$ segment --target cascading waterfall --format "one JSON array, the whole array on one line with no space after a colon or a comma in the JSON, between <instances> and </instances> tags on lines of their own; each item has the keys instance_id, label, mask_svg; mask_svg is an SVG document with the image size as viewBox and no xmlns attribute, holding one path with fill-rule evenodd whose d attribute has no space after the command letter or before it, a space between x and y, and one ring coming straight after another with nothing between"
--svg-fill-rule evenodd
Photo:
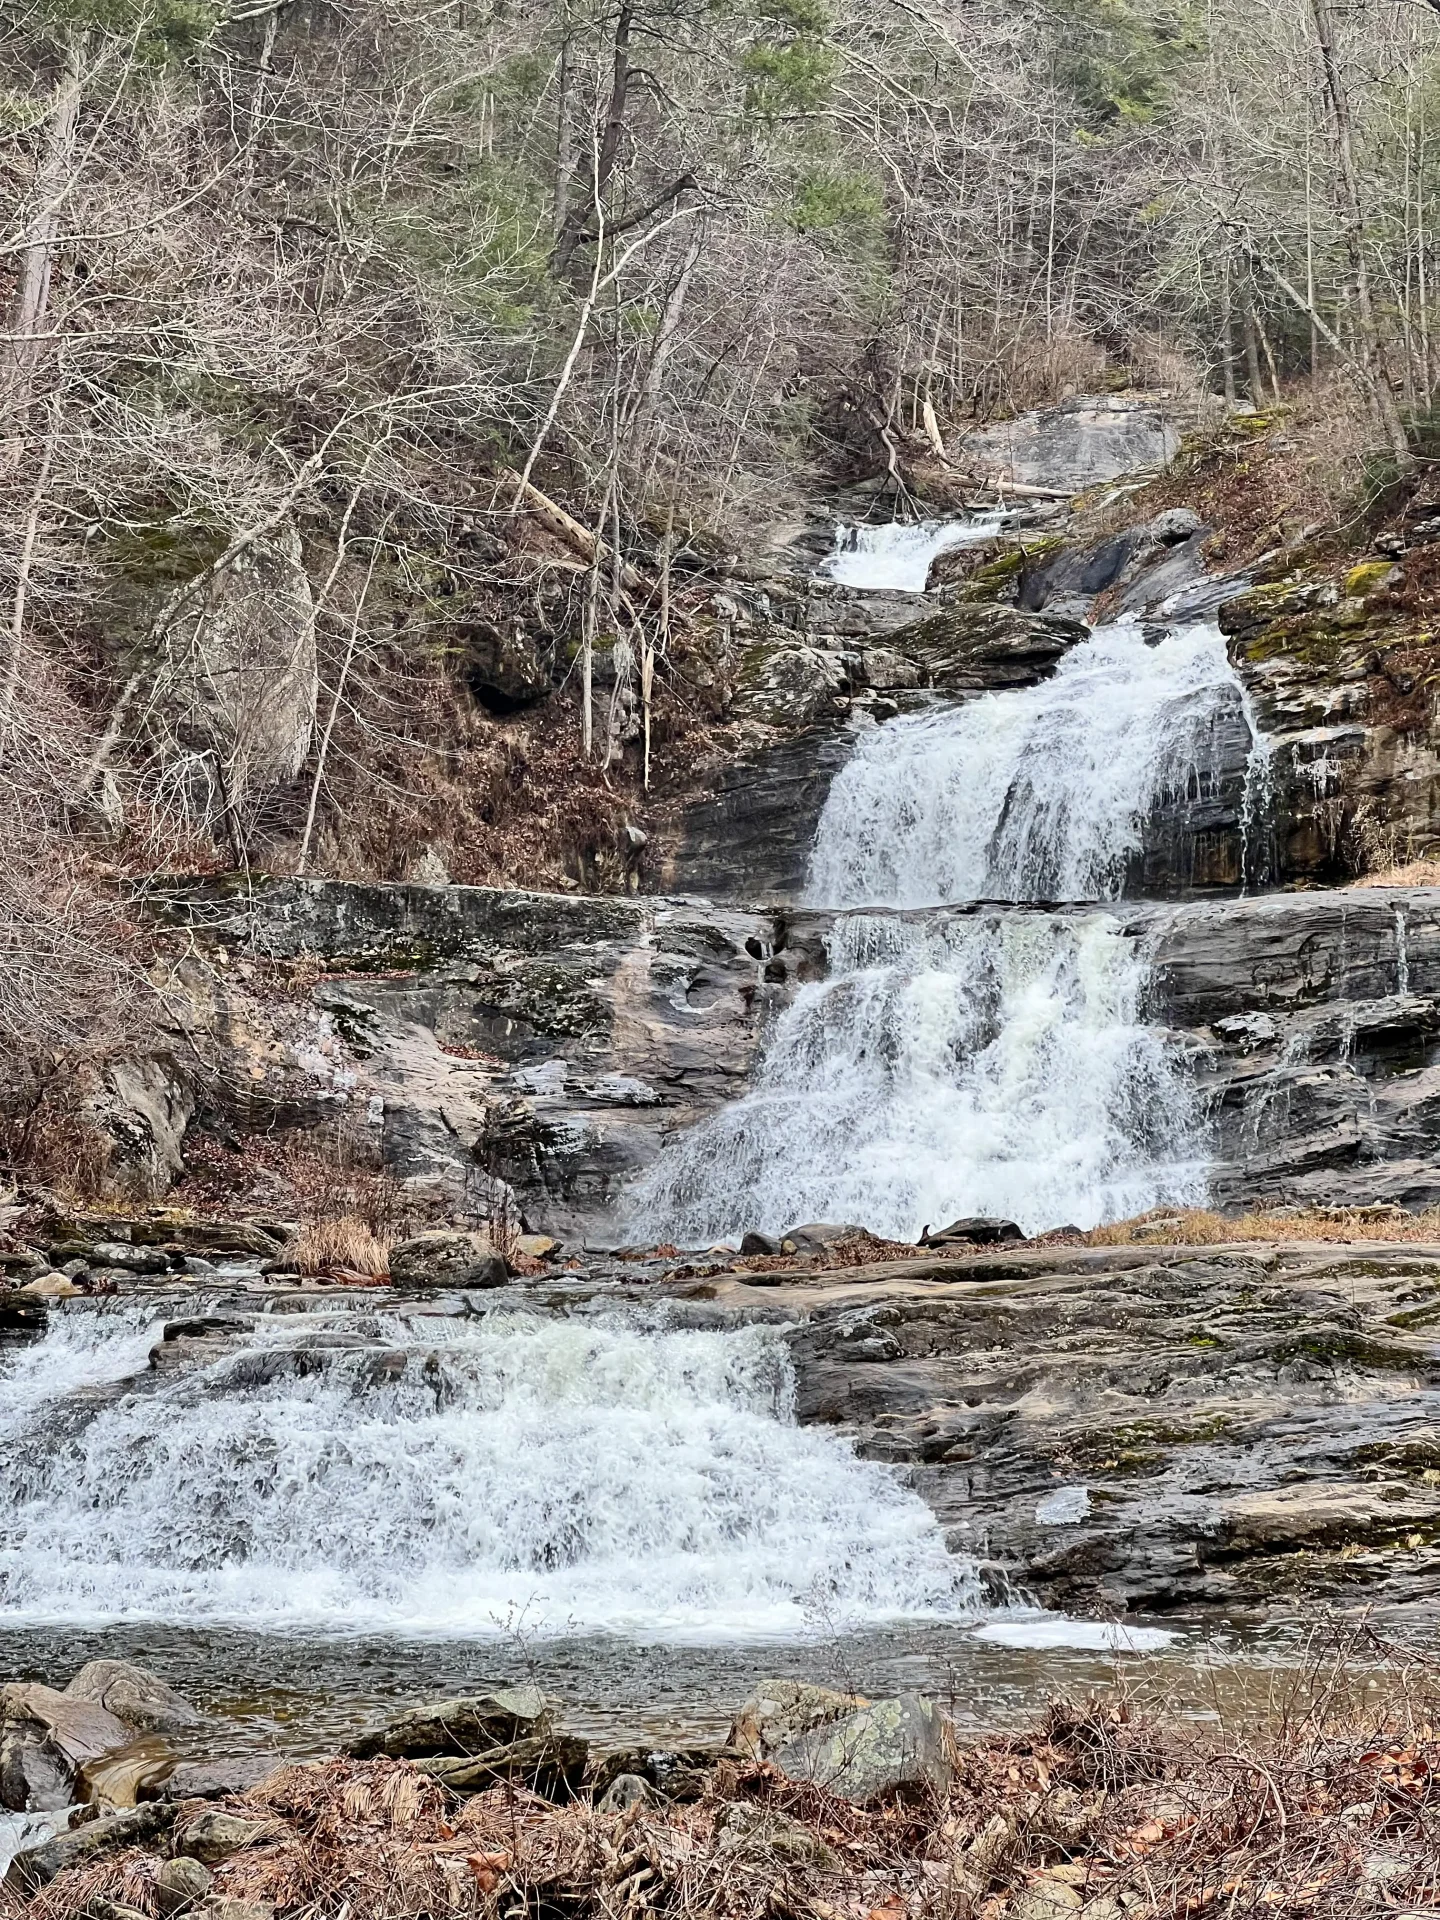
<instances>
[{"instance_id":1,"label":"cascading waterfall","mask_svg":"<svg viewBox=\"0 0 1440 1920\"><path fill-rule=\"evenodd\" d=\"M1158 801L1172 795L1196 797L1218 779L1218 749L1223 730L1240 708L1240 689L1217 625L1183 626L1151 645L1136 622L1101 627L1038 686L1001 692L967 704L901 717L870 731L832 785L813 850L807 893L811 905L915 907L975 900L1089 902L1118 898L1129 859L1141 850L1145 822Z\"/></svg>"},{"instance_id":2,"label":"cascading waterfall","mask_svg":"<svg viewBox=\"0 0 1440 1920\"><path fill-rule=\"evenodd\" d=\"M752 1093L672 1144L635 1187L630 1224L633 1232L693 1245L810 1220L853 1221L900 1240L971 1214L1010 1217L1031 1233L1067 1223L1087 1227L1163 1204L1198 1203L1206 1192L1202 1119L1182 1062L1145 1020L1146 958L1111 913L988 911L905 919L875 911L983 902L1104 902L1118 898L1152 809L1166 795L1201 797L1218 778L1217 741L1245 708L1218 627L1188 625L1151 644L1135 622L1098 628L1044 684L896 718L868 733L834 783L816 835L808 891L810 905L870 911L838 915L828 937L829 977L799 992L773 1030Z\"/></svg>"},{"instance_id":3,"label":"cascading waterfall","mask_svg":"<svg viewBox=\"0 0 1440 1920\"><path fill-rule=\"evenodd\" d=\"M498 1312L477 1320L340 1315L262 1318L237 1351L194 1371L109 1384L99 1405L74 1356L105 1347L99 1316L74 1308L58 1316L44 1340L5 1361L0 1396L16 1414L0 1463L0 1624L148 1620L471 1636L605 1631L668 1640L768 1637L897 1617L964 1618L983 1610L970 1570L947 1554L936 1521L919 1499L828 1432L795 1425L789 1350L774 1330L690 1331L611 1315L547 1319ZM130 1329L111 1323L117 1363L144 1370Z\"/></svg>"},{"instance_id":4,"label":"cascading waterfall","mask_svg":"<svg viewBox=\"0 0 1440 1920\"><path fill-rule=\"evenodd\" d=\"M980 544L992 538L1004 515L994 514L963 521L924 521L906 525L843 525L837 528L835 549L824 564L823 573L838 584L866 589L924 593L932 561L941 554L961 546Z\"/></svg>"}]
</instances>

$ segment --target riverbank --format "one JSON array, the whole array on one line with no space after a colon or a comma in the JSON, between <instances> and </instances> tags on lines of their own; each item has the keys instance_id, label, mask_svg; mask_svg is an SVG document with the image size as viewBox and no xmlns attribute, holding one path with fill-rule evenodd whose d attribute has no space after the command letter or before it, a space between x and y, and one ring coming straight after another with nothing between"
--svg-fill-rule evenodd
<instances>
[{"instance_id":1,"label":"riverbank","mask_svg":"<svg viewBox=\"0 0 1440 1920\"><path fill-rule=\"evenodd\" d=\"M1434 1673L1384 1665L1388 1651L1363 1630L1318 1646L1261 1728L1192 1725L1123 1698L1056 1701L1014 1735L957 1740L939 1708L914 1696L887 1705L768 1682L741 1708L724 1746L686 1754L585 1752L563 1732L563 1715L528 1688L395 1716L349 1756L281 1768L235 1792L155 1802L100 1820L16 1862L0 1894L5 1920L162 1920L187 1910L208 1920L274 1920L314 1912L384 1920L425 1913L726 1916L728 1920L885 1920L978 1914L989 1920L1124 1920L1215 1912L1318 1916L1433 1910L1440 1845L1432 1771L1440 1762ZM464 1716L542 1714L542 1733L477 1758L432 1756ZM877 1729L904 1712L921 1732L889 1749Z\"/></svg>"}]
</instances>

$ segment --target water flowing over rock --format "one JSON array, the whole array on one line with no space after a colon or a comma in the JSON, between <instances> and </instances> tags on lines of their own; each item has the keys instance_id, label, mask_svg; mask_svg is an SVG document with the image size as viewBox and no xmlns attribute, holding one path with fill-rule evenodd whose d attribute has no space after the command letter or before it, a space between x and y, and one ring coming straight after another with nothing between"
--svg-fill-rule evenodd
<instances>
[{"instance_id":1,"label":"water flowing over rock","mask_svg":"<svg viewBox=\"0 0 1440 1920\"><path fill-rule=\"evenodd\" d=\"M898 718L866 735L832 786L819 826L806 892L814 906L918 906L973 899L1092 901L1117 897L1143 845L1146 824L1162 799L1202 805L1219 797L1223 741L1245 722L1241 689L1216 626L1185 627L1151 643L1137 622L1102 628L1063 658L1048 682L959 706Z\"/></svg>"},{"instance_id":2,"label":"water flowing over rock","mask_svg":"<svg viewBox=\"0 0 1440 1920\"><path fill-rule=\"evenodd\" d=\"M753 1229L773 1234L800 1218L850 1219L906 1240L963 1214L1011 1217L1030 1232L1069 1223L1087 1227L1162 1203L1198 1202L1205 1194L1205 1149L1198 1107L1177 1054L1146 1024L1147 956L1108 916L978 916L938 928L875 912L837 919L827 938L827 979L803 989L775 1026L752 1093L671 1148L638 1184L631 1217L636 1233L696 1244ZM1137 624L1101 629L1038 685L891 721L863 738L826 800L811 864L808 898L815 907L911 908L955 901L1107 900L1119 896L1158 797L1167 791L1202 800L1217 787L1217 732L1244 723L1243 697L1217 628L1192 626L1150 645Z\"/></svg>"},{"instance_id":3,"label":"water flowing over rock","mask_svg":"<svg viewBox=\"0 0 1440 1920\"><path fill-rule=\"evenodd\" d=\"M783 1635L803 1629L813 1610L833 1621L964 1617L979 1605L967 1564L950 1559L930 1511L880 1466L858 1460L840 1438L795 1425L793 1376L784 1340L768 1328L676 1332L620 1316L549 1320L498 1312L473 1321L395 1314L264 1319L204 1365L149 1371L99 1410L26 1390L27 1378L75 1379L46 1352L56 1333L7 1362L29 1408L0 1459L0 1623L119 1618L495 1635L611 1630L673 1638Z\"/></svg>"},{"instance_id":4,"label":"water flowing over rock","mask_svg":"<svg viewBox=\"0 0 1440 1920\"><path fill-rule=\"evenodd\" d=\"M677 1142L638 1184L631 1230L696 1246L752 1227L774 1234L801 1218L854 1219L883 1235L908 1241L961 1215L999 1215L1033 1231L1065 1222L1088 1226L1166 1201L1199 1201L1206 1186L1198 1104L1166 1041L1142 1017L1147 972L1142 949L1107 916L981 915L938 925L873 914L839 917L827 937L830 977L802 988L770 1039L753 1092Z\"/></svg>"}]
</instances>

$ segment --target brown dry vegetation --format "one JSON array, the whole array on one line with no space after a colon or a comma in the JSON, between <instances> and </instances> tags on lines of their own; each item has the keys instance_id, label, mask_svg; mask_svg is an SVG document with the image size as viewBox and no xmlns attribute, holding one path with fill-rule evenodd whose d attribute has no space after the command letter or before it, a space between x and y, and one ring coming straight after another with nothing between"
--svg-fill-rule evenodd
<instances>
[{"instance_id":1,"label":"brown dry vegetation","mask_svg":"<svg viewBox=\"0 0 1440 1920\"><path fill-rule=\"evenodd\" d=\"M1283 1241L1440 1243L1440 1208L1412 1214L1397 1206L1382 1205L1366 1207L1284 1207L1273 1210L1256 1210L1234 1217L1206 1209L1153 1210L1134 1219L1102 1226L1077 1237L1080 1243L1093 1246L1120 1246L1154 1244L1195 1245Z\"/></svg>"},{"instance_id":2,"label":"brown dry vegetation","mask_svg":"<svg viewBox=\"0 0 1440 1920\"><path fill-rule=\"evenodd\" d=\"M408 1762L338 1760L283 1768L226 1810L268 1824L268 1834L218 1868L215 1894L274 1904L279 1916L343 1912L357 1920L452 1914L567 1916L579 1920L955 1920L1055 1920L1072 1911L1092 1920L1187 1920L1203 1914L1332 1917L1434 1909L1440 1901L1440 1706L1434 1674L1390 1665L1380 1701L1365 1683L1388 1653L1361 1629L1334 1643L1280 1699L1265 1731L1201 1730L1115 1699L1055 1702L1030 1730L961 1749L948 1795L859 1809L814 1785L790 1783L770 1767L719 1761L699 1801L600 1813L585 1796L563 1807L505 1785L459 1800ZM80 1920L106 1900L154 1916L159 1854L135 1848L66 1872L30 1901L0 1891L0 1913L10 1920ZM181 1850L194 1807L181 1809L172 1845Z\"/></svg>"},{"instance_id":3,"label":"brown dry vegetation","mask_svg":"<svg viewBox=\"0 0 1440 1920\"><path fill-rule=\"evenodd\" d=\"M386 1242L377 1236L365 1221L352 1214L312 1222L303 1227L294 1245L293 1256L296 1269L301 1275L312 1276L342 1272L374 1278L389 1275L389 1251Z\"/></svg>"}]
</instances>

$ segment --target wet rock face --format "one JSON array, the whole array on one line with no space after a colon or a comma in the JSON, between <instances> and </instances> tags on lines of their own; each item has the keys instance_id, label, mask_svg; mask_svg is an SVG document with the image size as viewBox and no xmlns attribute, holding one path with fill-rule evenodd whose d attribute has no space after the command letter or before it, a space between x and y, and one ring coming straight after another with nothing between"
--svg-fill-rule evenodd
<instances>
[{"instance_id":1,"label":"wet rock face","mask_svg":"<svg viewBox=\"0 0 1440 1920\"><path fill-rule=\"evenodd\" d=\"M1401 1601L1426 1595L1440 1569L1440 1347L1440 1248L1285 1246L1029 1250L983 1255L950 1273L918 1261L784 1289L774 1305L805 1317L792 1339L802 1419L843 1426L867 1456L899 1464L949 1529L952 1550L999 1560L1015 1583L1053 1606L1139 1610L1191 1604L1250 1606L1300 1592ZM857 1364L842 1334L856 1313L883 1302L892 1351Z\"/></svg>"},{"instance_id":2,"label":"wet rock face","mask_svg":"<svg viewBox=\"0 0 1440 1920\"><path fill-rule=\"evenodd\" d=\"M377 1149L392 1171L473 1212L490 1184L507 1182L528 1224L561 1236L615 1243L619 1197L673 1134L747 1090L766 1029L802 983L824 976L826 913L741 911L692 901L576 899L553 896L279 881L236 908L213 888L196 888L189 903L197 923L265 952L363 956L370 975L322 981L314 991L345 1037L356 1079L347 1097L374 1127ZM1151 1015L1191 1055L1213 1128L1212 1198L1219 1203L1432 1204L1440 1189L1440 891L1365 890L1117 907L1118 918L1153 957Z\"/></svg>"},{"instance_id":3,"label":"wet rock face","mask_svg":"<svg viewBox=\"0 0 1440 1920\"><path fill-rule=\"evenodd\" d=\"M1436 845L1435 820L1440 814L1440 714L1434 698L1434 649L1429 632L1412 632L1396 592L1403 578L1388 562L1357 567L1342 581L1287 581L1255 588L1219 610L1232 659L1248 689L1259 724L1271 744L1268 809L1275 828L1267 855L1270 878L1329 881L1431 852Z\"/></svg>"}]
</instances>

